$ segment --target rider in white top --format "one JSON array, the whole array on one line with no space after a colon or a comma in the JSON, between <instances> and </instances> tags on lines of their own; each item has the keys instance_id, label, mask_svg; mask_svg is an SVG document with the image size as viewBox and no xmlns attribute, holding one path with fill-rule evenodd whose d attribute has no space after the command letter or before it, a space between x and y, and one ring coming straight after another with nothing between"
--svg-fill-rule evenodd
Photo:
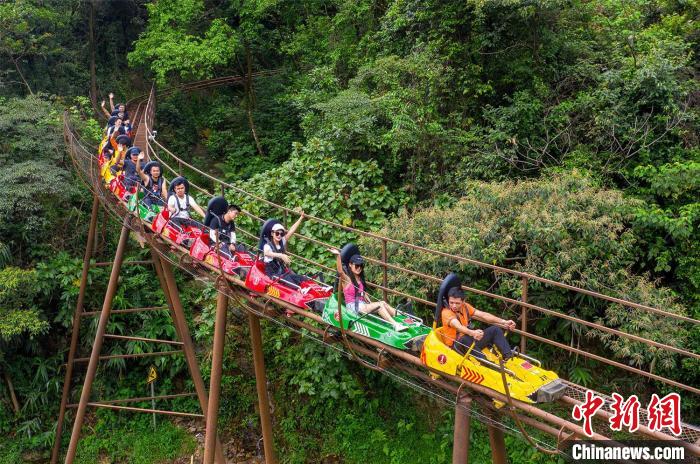
<instances>
[{"instance_id":1,"label":"rider in white top","mask_svg":"<svg viewBox=\"0 0 700 464\"><path fill-rule=\"evenodd\" d=\"M168 209L171 215L171 221L176 224L183 225L188 225L191 221L189 210L191 208L195 210L200 216L204 217L205 213L202 209L190 195L186 194L186 188L183 182L175 185L174 190L175 194L170 196L168 200Z\"/></svg>"}]
</instances>

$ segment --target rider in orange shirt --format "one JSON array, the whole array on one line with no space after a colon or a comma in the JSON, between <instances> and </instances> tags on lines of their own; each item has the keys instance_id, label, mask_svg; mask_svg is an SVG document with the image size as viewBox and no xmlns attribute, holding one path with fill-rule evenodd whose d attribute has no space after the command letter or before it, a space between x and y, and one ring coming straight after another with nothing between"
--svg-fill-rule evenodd
<instances>
[{"instance_id":1,"label":"rider in orange shirt","mask_svg":"<svg viewBox=\"0 0 700 464\"><path fill-rule=\"evenodd\" d=\"M464 301L464 292L458 287L452 287L448 293L448 307L444 307L441 312L441 318L445 343L461 354L465 354L474 342L474 347L470 353L476 357L483 358L481 351L484 347L495 345L504 357L505 361L515 356L505 337L503 329L495 325L490 326L484 330L475 330L468 327L471 318L490 324L497 324L511 330L515 329L515 322L511 320L505 320L485 312L476 309Z\"/></svg>"}]
</instances>

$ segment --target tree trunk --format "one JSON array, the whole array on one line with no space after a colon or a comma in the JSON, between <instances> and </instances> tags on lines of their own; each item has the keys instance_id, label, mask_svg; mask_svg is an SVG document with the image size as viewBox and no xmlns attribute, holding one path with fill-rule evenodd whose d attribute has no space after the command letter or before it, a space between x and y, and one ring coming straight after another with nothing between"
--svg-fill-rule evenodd
<instances>
[{"instance_id":1,"label":"tree trunk","mask_svg":"<svg viewBox=\"0 0 700 464\"><path fill-rule=\"evenodd\" d=\"M94 33L95 15L95 5L94 0L89 0L89 6L90 10L89 15L89 37L90 59L90 97L94 112L100 116L104 116L99 110L97 100L98 100L97 93L96 71L95 54L95 37Z\"/></svg>"},{"instance_id":2,"label":"tree trunk","mask_svg":"<svg viewBox=\"0 0 700 464\"><path fill-rule=\"evenodd\" d=\"M17 399L9 373L7 372L6 367L3 371L4 377L7 384L10 396L13 406L15 414L18 415L20 412L20 406Z\"/></svg>"},{"instance_id":3,"label":"tree trunk","mask_svg":"<svg viewBox=\"0 0 700 464\"><path fill-rule=\"evenodd\" d=\"M12 57L11 58L11 59L14 64L19 76L31 95L33 96L34 94L29 84L26 80L19 66L18 60Z\"/></svg>"},{"instance_id":4,"label":"tree trunk","mask_svg":"<svg viewBox=\"0 0 700 464\"><path fill-rule=\"evenodd\" d=\"M246 53L246 63L247 67L246 80L246 91L247 111L248 121L259 155L264 156L261 144L258 137L252 113L255 100L252 79L252 61L249 47L246 45L245 51Z\"/></svg>"}]
</instances>

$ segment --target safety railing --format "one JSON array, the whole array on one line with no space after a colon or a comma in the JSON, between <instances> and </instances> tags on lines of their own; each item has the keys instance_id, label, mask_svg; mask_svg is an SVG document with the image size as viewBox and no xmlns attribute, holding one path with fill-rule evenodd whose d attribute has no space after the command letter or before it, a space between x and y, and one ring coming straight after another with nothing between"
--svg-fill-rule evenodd
<instances>
[{"instance_id":1,"label":"safety railing","mask_svg":"<svg viewBox=\"0 0 700 464\"><path fill-rule=\"evenodd\" d=\"M442 279L390 262L388 256L388 245L430 255L502 274L520 278L520 300L465 285L463 290L520 308L520 328L513 331L521 336L520 345L522 352L526 352L526 342L528 338L632 372L700 395L698 388L639 369L531 334L528 330L528 319L530 311L562 319L585 327L682 355L689 358L700 359L700 354L681 348L613 328L528 302L529 290L531 281L587 296L596 299L695 325L700 324L700 320L683 315L545 278L536 275L417 245L348 226L316 216L305 214L306 220L325 225L377 242L380 253L379 257L367 256L367 260L381 268L381 284L369 283L370 286L380 291L385 299L391 294L433 307L435 303L423 298L388 287L388 271L392 271L416 278L432 285L438 284ZM207 195L225 194L232 192L269 206L285 217L298 214L293 208L275 203L213 176L180 158L152 137L148 137L149 154L155 157L173 174L184 175L186 169L212 182L214 187L212 191L192 183L195 188ZM152 136L152 124L157 93L154 87L149 96L145 112L150 116L143 127L148 135ZM337 246L297 232L300 239L324 247ZM310 264L333 273L333 269L317 261L297 256ZM177 163L177 169L158 155L159 150ZM265 219L246 213L254 220L260 222Z\"/></svg>"},{"instance_id":2,"label":"safety railing","mask_svg":"<svg viewBox=\"0 0 700 464\"><path fill-rule=\"evenodd\" d=\"M628 366L613 361L602 357L573 348L521 330L515 330L515 332L543 343L547 343L558 348L561 348L619 368L625 369L636 374L644 375L648 377L692 392L697 394L699 390L691 386ZM388 270L395 270L407 273L414 276L419 277L430 283L437 283L442 280L437 277L424 274L392 264L388 260L384 250L381 259L372 258L376 264L382 266L385 274ZM504 301L530 309L538 310L551 311L549 314L556 316L561 315L561 313L534 305L521 301L510 299L481 290L465 286L464 288L475 293L495 298L499 298ZM412 299L423 304L429 305L433 305L434 303L419 297L407 294L388 288L383 280L383 285L374 284L374 287L388 293L398 294ZM155 148L165 151L175 158L177 158L181 165L201 174L206 174L182 160L176 157L160 144L150 139L148 143L153 151L154 156L157 157ZM389 243L402 245L402 242L389 238L347 227L347 226L338 225L339 227L356 232L361 236L374 237L388 244ZM206 175L206 177L216 180L225 195L227 189L230 188L240 194L243 193L251 195L237 187ZM611 333L622 336L632 336L634 340L644 343L650 342L659 345L663 345L658 342L622 332L617 331ZM86 168L83 165L82 170L88 174L89 181L94 185L99 185L99 178L95 176L94 169ZM569 320L573 322L580 322L595 328L601 328L615 331L602 325L592 323L572 316L568 316ZM262 198L261 201L274 205L280 210L287 213L298 214L289 208L274 204ZM300 234L299 236L314 243L325 246L330 246L330 245L312 237L307 237ZM179 171L162 161L165 168L176 174L184 174L181 167ZM69 145L80 144L70 133L66 138ZM310 263L322 268L333 270L322 264L306 258L300 257ZM437 251L425 249L428 252L432 252L447 256L459 260L460 257L451 255ZM318 222L334 225L333 222L311 216L310 220L318 220ZM195 188L208 195L213 195L214 193L200 186L195 186ZM689 438L691 442L700 436L697 432ZM528 279L530 275L517 271L513 271ZM501 269L505 269L483 263L479 263L488 268L495 267ZM423 248L408 244L412 248L423 250ZM263 219L250 215L259 222ZM687 352L693 357L697 356L695 353ZM256 234L247 233L254 239ZM149 130L148 126L144 124L144 130ZM680 350L679 348L667 346L670 348ZM541 281L546 279L536 278ZM151 94L155 97L155 91ZM689 320L693 322L698 322L691 319ZM655 310L657 308L649 308Z\"/></svg>"}]
</instances>

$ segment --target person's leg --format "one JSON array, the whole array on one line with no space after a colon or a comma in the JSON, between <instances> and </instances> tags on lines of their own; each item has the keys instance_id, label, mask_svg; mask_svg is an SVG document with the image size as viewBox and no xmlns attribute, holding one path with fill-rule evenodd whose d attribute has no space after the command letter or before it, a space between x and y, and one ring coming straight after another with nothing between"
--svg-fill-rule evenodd
<instances>
[{"instance_id":1,"label":"person's leg","mask_svg":"<svg viewBox=\"0 0 700 464\"><path fill-rule=\"evenodd\" d=\"M393 318L397 313L396 309L391 306L386 302L384 301L379 302L382 304L383 310L384 310Z\"/></svg>"},{"instance_id":2,"label":"person's leg","mask_svg":"<svg viewBox=\"0 0 700 464\"><path fill-rule=\"evenodd\" d=\"M479 349L479 351L485 347L495 345L504 357L507 360L511 355L511 349L506 339L503 331L500 327L494 326L490 326L484 330L484 335L482 339L478 341L475 347Z\"/></svg>"},{"instance_id":3,"label":"person's leg","mask_svg":"<svg viewBox=\"0 0 700 464\"><path fill-rule=\"evenodd\" d=\"M392 315L387 308L393 309L384 302L379 300L379 302L367 303L361 304L360 312L365 313L376 311L377 313L382 319L391 324L396 331L404 330L406 327L397 322L393 319Z\"/></svg>"},{"instance_id":4,"label":"person's leg","mask_svg":"<svg viewBox=\"0 0 700 464\"><path fill-rule=\"evenodd\" d=\"M481 347L479 347L480 341L475 341L475 339L471 336L464 334L459 337L453 346L453 349L460 354L465 355L471 347L470 355L480 359L485 359L484 355L481 351ZM475 346L472 349L472 344Z\"/></svg>"},{"instance_id":5,"label":"person's leg","mask_svg":"<svg viewBox=\"0 0 700 464\"><path fill-rule=\"evenodd\" d=\"M381 302L374 302L372 303L363 303L359 304L361 313L366 314L371 312L380 311L381 309Z\"/></svg>"},{"instance_id":6,"label":"person's leg","mask_svg":"<svg viewBox=\"0 0 700 464\"><path fill-rule=\"evenodd\" d=\"M281 280L282 280L297 286L301 286L301 284L307 280L310 280L306 276L298 274L292 271L290 271L284 275Z\"/></svg>"},{"instance_id":7,"label":"person's leg","mask_svg":"<svg viewBox=\"0 0 700 464\"><path fill-rule=\"evenodd\" d=\"M219 254L227 259L233 259L233 255L231 251L230 252L229 244L221 242L219 249Z\"/></svg>"}]
</instances>

